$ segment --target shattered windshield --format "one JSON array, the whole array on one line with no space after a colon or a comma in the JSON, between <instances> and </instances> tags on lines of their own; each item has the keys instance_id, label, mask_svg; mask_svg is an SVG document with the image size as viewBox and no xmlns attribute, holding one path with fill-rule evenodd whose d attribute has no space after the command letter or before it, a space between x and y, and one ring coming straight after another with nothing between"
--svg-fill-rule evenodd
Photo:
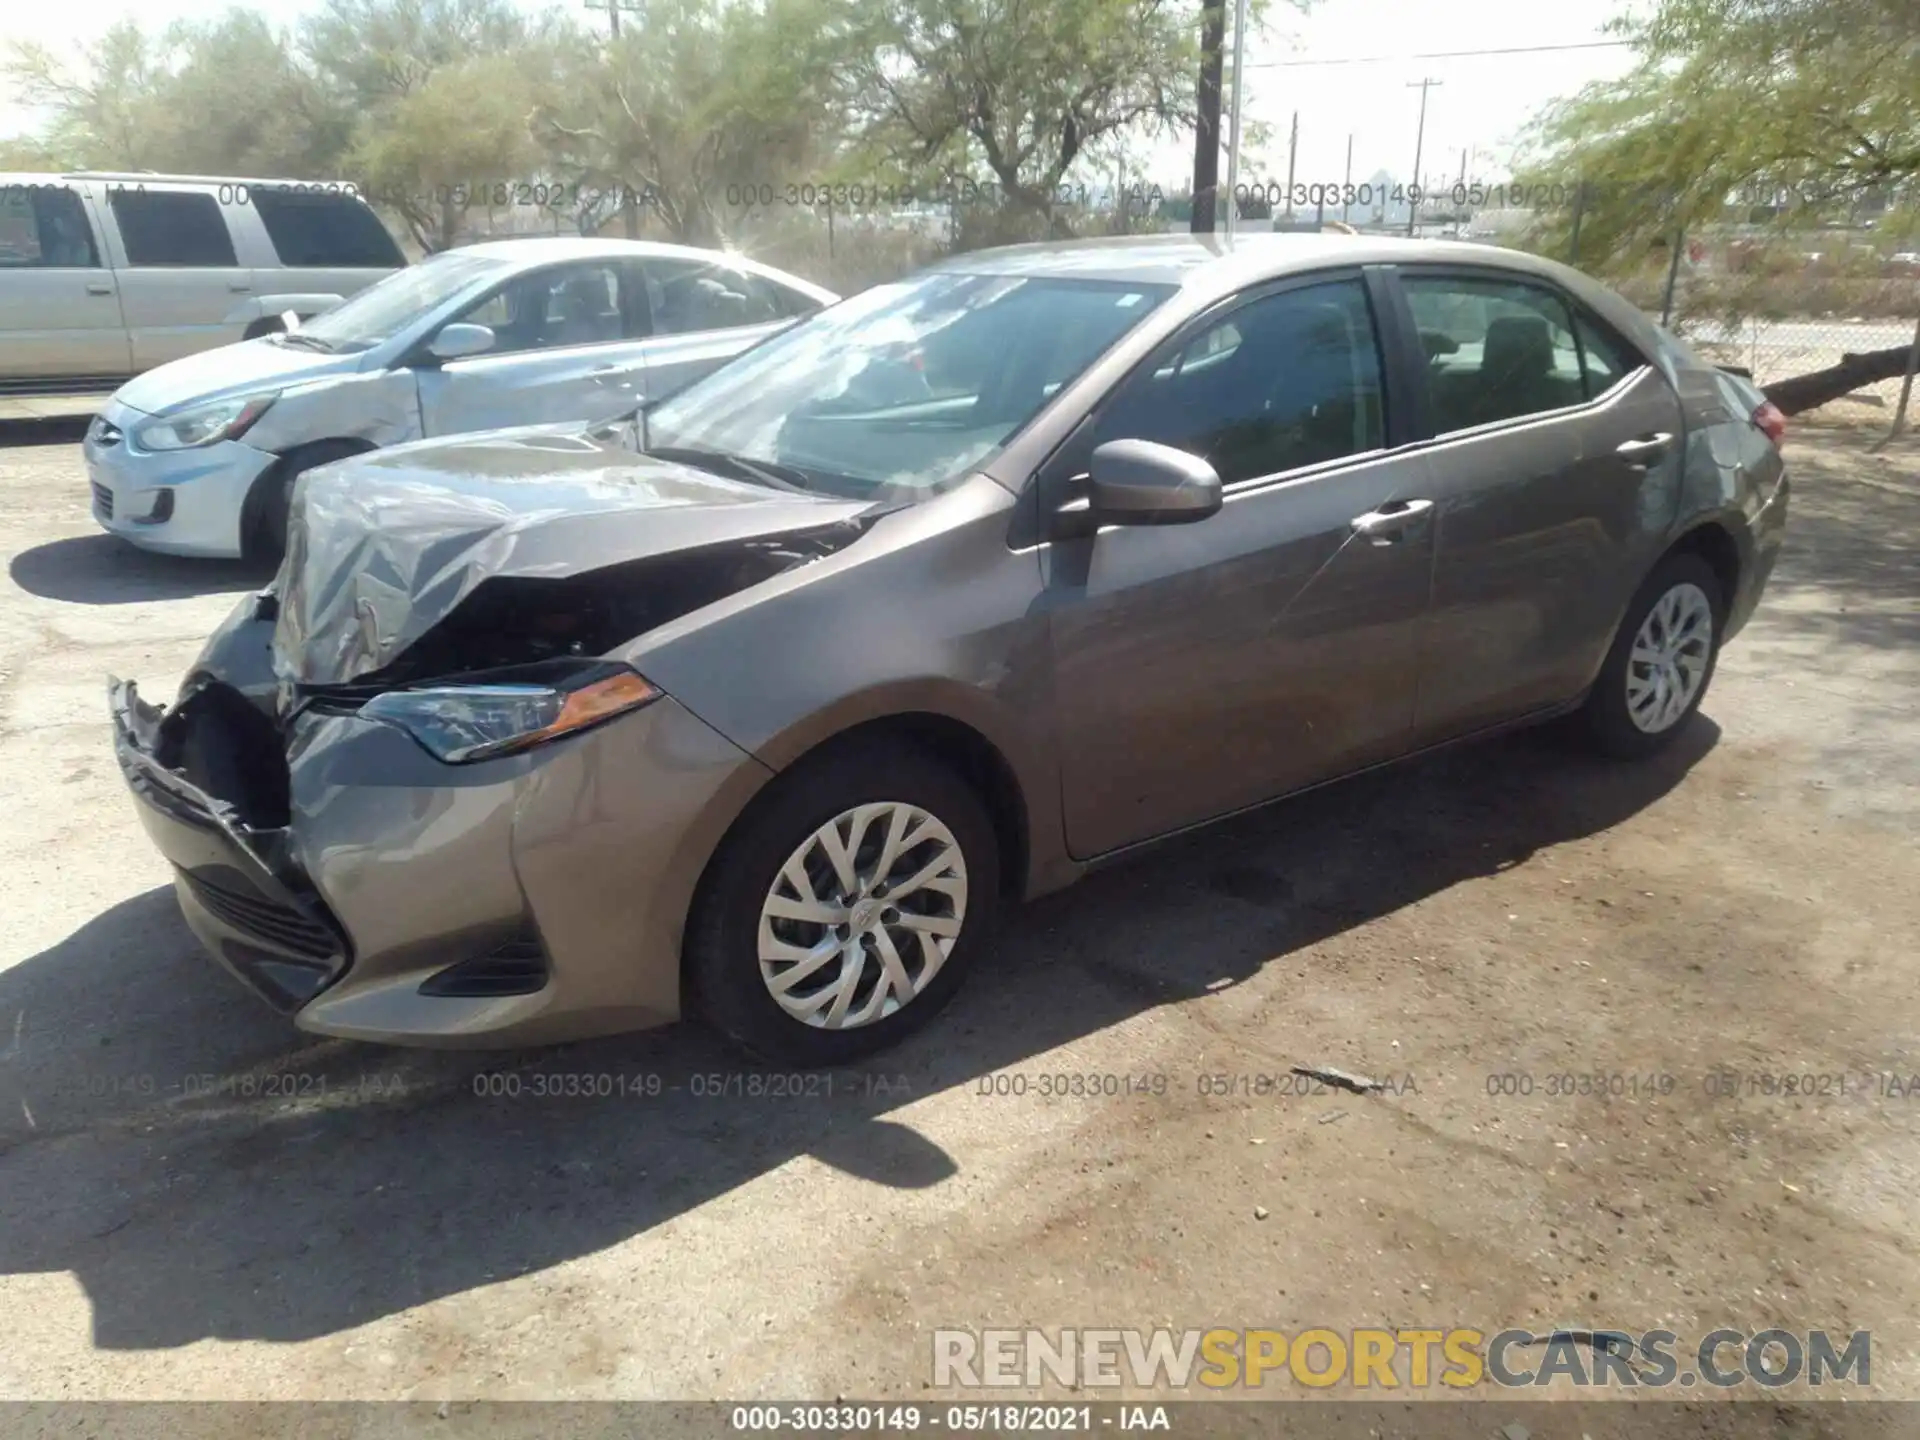
<instances>
[{"instance_id":1,"label":"shattered windshield","mask_svg":"<svg viewBox=\"0 0 1920 1440\"><path fill-rule=\"evenodd\" d=\"M1059 278L938 273L869 289L748 352L654 410L647 420L648 448L652 453L706 454L738 471L762 470L795 487L864 498L903 493L930 494L957 482L1022 428L1062 386L1073 380L1173 292L1166 286Z\"/></svg>"}]
</instances>

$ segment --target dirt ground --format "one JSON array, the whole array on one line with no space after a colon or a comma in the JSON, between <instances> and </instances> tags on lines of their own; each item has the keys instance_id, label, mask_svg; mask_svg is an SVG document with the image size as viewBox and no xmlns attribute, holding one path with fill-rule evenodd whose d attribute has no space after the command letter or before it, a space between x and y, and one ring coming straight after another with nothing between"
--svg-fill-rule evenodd
<instances>
[{"instance_id":1,"label":"dirt ground","mask_svg":"<svg viewBox=\"0 0 1920 1440\"><path fill-rule=\"evenodd\" d=\"M0 1397L37 1398L927 1398L935 1327L1535 1327L1872 1331L1874 1396L1920 1399L1920 1098L1884 1092L1866 1077L1920 1073L1920 566L1920 445L1867 453L1872 433L1800 423L1790 453L1797 481L1788 550L1758 618L1726 655L1702 716L1668 757L1637 770L1588 761L1549 731L1487 743L1324 791L1176 844L1026 909L943 1022L825 1099L704 1094L739 1063L694 1027L532 1054L447 1056L310 1040L244 994L197 951L113 765L103 710L108 671L165 695L252 573L142 556L94 530L72 425L13 426L0 440L0 770L6 789L0 982ZM1274 1094L1259 1081L1305 1062L1393 1078L1394 1094ZM1127 1076L1164 1094L1040 1097L1038 1076ZM532 1099L534 1077L619 1075L630 1093ZM1847 1076L1846 1093L1766 1094L1765 1075ZM1613 1098L1547 1093L1559 1074L1600 1075ZM251 1077L307 1076L296 1096L246 1094Z\"/></svg>"}]
</instances>

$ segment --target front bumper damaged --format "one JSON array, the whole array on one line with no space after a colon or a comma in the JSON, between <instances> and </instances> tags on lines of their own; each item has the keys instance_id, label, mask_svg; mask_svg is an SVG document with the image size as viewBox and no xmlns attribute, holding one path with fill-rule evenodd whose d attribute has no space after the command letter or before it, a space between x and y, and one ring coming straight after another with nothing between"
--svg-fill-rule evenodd
<instances>
[{"instance_id":1,"label":"front bumper damaged","mask_svg":"<svg viewBox=\"0 0 1920 1440\"><path fill-rule=\"evenodd\" d=\"M168 712L141 700L130 682L110 686L116 752L144 828L175 871L179 902L190 928L221 964L307 1032L376 1042L464 1048L532 1044L652 1027L680 1015L679 953L685 919L703 867L728 825L771 773L668 697L592 731L523 753L455 767L438 761L399 728L345 713L305 713L272 733L273 749L247 747L242 696L219 682L192 689ZM220 771L220 758L239 753L245 764Z\"/></svg>"},{"instance_id":2,"label":"front bumper damaged","mask_svg":"<svg viewBox=\"0 0 1920 1440\"><path fill-rule=\"evenodd\" d=\"M352 961L351 948L341 925L289 862L284 828L257 829L245 823L232 804L210 794L158 759L163 711L141 699L133 681L111 680L109 698L116 758L137 801L139 817L154 844L174 868L177 895L186 921L211 954L244 983L282 1012L294 1012L344 973Z\"/></svg>"}]
</instances>

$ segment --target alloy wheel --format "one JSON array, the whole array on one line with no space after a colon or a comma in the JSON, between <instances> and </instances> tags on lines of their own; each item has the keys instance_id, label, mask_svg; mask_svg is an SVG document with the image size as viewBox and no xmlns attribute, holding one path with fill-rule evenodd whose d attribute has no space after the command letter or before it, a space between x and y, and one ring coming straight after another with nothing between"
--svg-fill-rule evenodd
<instances>
[{"instance_id":1,"label":"alloy wheel","mask_svg":"<svg viewBox=\"0 0 1920 1440\"><path fill-rule=\"evenodd\" d=\"M872 1024L897 1012L927 988L951 954L967 915L968 879L964 855L952 831L932 813L902 801L858 804L819 827L786 859L763 901L758 929L759 971L770 994L788 1015L812 1027L839 1030Z\"/></svg>"},{"instance_id":2,"label":"alloy wheel","mask_svg":"<svg viewBox=\"0 0 1920 1440\"><path fill-rule=\"evenodd\" d=\"M1626 669L1627 712L1636 728L1648 734L1662 733L1681 719L1701 691L1712 656L1714 618L1711 603L1701 587L1686 581L1667 590L1650 608L1634 638Z\"/></svg>"}]
</instances>

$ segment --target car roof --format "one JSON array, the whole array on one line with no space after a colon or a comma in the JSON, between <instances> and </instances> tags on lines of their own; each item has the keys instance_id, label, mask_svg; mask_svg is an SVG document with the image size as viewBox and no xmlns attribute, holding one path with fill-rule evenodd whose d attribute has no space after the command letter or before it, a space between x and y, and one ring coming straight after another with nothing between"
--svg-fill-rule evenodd
<instances>
[{"instance_id":1,"label":"car roof","mask_svg":"<svg viewBox=\"0 0 1920 1440\"><path fill-rule=\"evenodd\" d=\"M529 266L561 261L597 258L674 258L707 263L721 261L780 280L823 298L834 299L833 293L805 279L736 253L663 242L630 239L574 236L541 236L482 241L457 247L451 253L468 254Z\"/></svg>"},{"instance_id":2,"label":"car roof","mask_svg":"<svg viewBox=\"0 0 1920 1440\"><path fill-rule=\"evenodd\" d=\"M222 175L218 176L148 171L73 170L60 172L43 172L6 178L45 181L69 180L114 181L174 185L277 187L314 193L338 193L360 198L358 187L349 181L330 179L323 180Z\"/></svg>"},{"instance_id":3,"label":"car roof","mask_svg":"<svg viewBox=\"0 0 1920 1440\"><path fill-rule=\"evenodd\" d=\"M1490 265L1538 274L1563 268L1522 253L1479 243L1337 233L1251 233L1232 236L1183 233L1043 242L956 255L932 268L966 272L1206 286L1215 281L1235 287L1263 278L1344 265L1427 262Z\"/></svg>"}]
</instances>

